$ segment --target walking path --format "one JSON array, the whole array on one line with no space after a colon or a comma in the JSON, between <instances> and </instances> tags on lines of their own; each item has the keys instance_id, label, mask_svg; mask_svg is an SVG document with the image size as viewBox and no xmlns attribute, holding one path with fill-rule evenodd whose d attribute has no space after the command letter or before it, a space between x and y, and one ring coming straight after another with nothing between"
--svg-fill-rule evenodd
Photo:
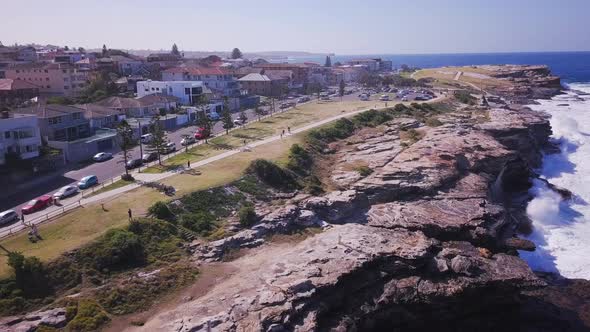
<instances>
[{"instance_id":1,"label":"walking path","mask_svg":"<svg viewBox=\"0 0 590 332\"><path fill-rule=\"evenodd\" d=\"M281 140L283 137L279 134L247 145L246 147L237 148L197 162L191 162L190 169L194 169L234 155L253 148ZM135 183L80 199L77 206L82 206L103 201L117 196L140 187L140 184ZM385 109L388 107L383 107L379 108L373 107L345 113L341 114L291 130L291 135L303 132L343 118L352 116L373 109ZM162 180L178 174L178 171L167 171L162 173L134 173L133 175L136 180L140 182L154 182ZM23 223L13 226L7 229L0 230L0 239L19 232L27 228ZM46 219L35 220L31 223L39 224L63 215L58 208L55 215ZM440 96L429 101L430 102L438 101L446 97ZM77 207L74 207L65 211L73 210ZM182 169L189 170L186 166Z\"/></svg>"}]
</instances>

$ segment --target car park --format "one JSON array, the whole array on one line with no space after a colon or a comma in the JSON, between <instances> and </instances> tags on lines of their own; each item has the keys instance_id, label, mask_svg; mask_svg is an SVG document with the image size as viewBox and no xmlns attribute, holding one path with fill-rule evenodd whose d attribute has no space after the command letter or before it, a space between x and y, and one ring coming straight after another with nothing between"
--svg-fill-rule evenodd
<instances>
[{"instance_id":1,"label":"car park","mask_svg":"<svg viewBox=\"0 0 590 332\"><path fill-rule=\"evenodd\" d=\"M128 161L127 160L126 166L125 164L126 169L133 169L138 167L142 165L143 164L143 160L139 158L135 158L137 159L132 159Z\"/></svg>"},{"instance_id":2,"label":"car park","mask_svg":"<svg viewBox=\"0 0 590 332\"><path fill-rule=\"evenodd\" d=\"M61 188L56 192L53 194L53 198L56 199L63 199L77 194L78 193L78 189L77 187L72 185L68 185Z\"/></svg>"},{"instance_id":3,"label":"car park","mask_svg":"<svg viewBox=\"0 0 590 332\"><path fill-rule=\"evenodd\" d=\"M101 152L93 156L93 160L97 162L102 162L112 158L112 154L107 152Z\"/></svg>"},{"instance_id":4,"label":"car park","mask_svg":"<svg viewBox=\"0 0 590 332\"><path fill-rule=\"evenodd\" d=\"M142 155L142 158L141 158L144 163L150 162L155 160L158 158L157 153L153 152L149 152L151 153L146 153Z\"/></svg>"},{"instance_id":5,"label":"car park","mask_svg":"<svg viewBox=\"0 0 590 332\"><path fill-rule=\"evenodd\" d=\"M167 153L171 153L175 151L176 151L176 144L173 142L169 142L164 145L164 153L169 154Z\"/></svg>"},{"instance_id":6,"label":"car park","mask_svg":"<svg viewBox=\"0 0 590 332\"><path fill-rule=\"evenodd\" d=\"M44 195L39 197L28 202L20 211L24 214L30 214L41 210L46 208L52 204L53 202L53 197L49 195Z\"/></svg>"},{"instance_id":7,"label":"car park","mask_svg":"<svg viewBox=\"0 0 590 332\"><path fill-rule=\"evenodd\" d=\"M8 210L0 213L0 225L5 225L18 220L19 218L18 214L13 210Z\"/></svg>"},{"instance_id":8,"label":"car park","mask_svg":"<svg viewBox=\"0 0 590 332\"><path fill-rule=\"evenodd\" d=\"M98 184L98 180L97 176L93 175L88 175L90 176L83 177L77 184L79 189L86 189Z\"/></svg>"},{"instance_id":9,"label":"car park","mask_svg":"<svg viewBox=\"0 0 590 332\"><path fill-rule=\"evenodd\" d=\"M181 145L183 146L187 146L195 143L196 141L196 139L192 136L187 136L181 140Z\"/></svg>"}]
</instances>

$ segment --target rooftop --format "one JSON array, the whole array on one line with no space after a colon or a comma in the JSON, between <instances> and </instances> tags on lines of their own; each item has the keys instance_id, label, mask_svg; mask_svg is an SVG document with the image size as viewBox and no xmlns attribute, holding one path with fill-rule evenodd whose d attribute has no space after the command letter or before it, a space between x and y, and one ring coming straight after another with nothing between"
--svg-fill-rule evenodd
<instances>
[{"instance_id":1,"label":"rooftop","mask_svg":"<svg viewBox=\"0 0 590 332\"><path fill-rule=\"evenodd\" d=\"M165 73L183 74L196 75L225 75L232 74L231 71L224 68L218 67L174 67L163 71Z\"/></svg>"},{"instance_id":2,"label":"rooftop","mask_svg":"<svg viewBox=\"0 0 590 332\"><path fill-rule=\"evenodd\" d=\"M0 79L0 91L9 91L27 89L37 89L40 87L27 81L22 80L4 79Z\"/></svg>"},{"instance_id":3,"label":"rooftop","mask_svg":"<svg viewBox=\"0 0 590 332\"><path fill-rule=\"evenodd\" d=\"M46 105L39 105L26 108L21 108L13 110L15 113L24 114L31 114L36 115L40 118L48 118L75 113L85 112L83 111L85 110L75 106L65 105L50 104Z\"/></svg>"}]
</instances>

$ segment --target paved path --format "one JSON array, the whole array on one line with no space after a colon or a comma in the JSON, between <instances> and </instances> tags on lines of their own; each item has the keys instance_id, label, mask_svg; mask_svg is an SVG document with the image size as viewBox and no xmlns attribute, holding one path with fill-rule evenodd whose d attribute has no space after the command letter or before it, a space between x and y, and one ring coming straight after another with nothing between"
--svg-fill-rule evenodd
<instances>
[{"instance_id":1,"label":"paved path","mask_svg":"<svg viewBox=\"0 0 590 332\"><path fill-rule=\"evenodd\" d=\"M99 194L84 198L68 203L74 206L85 205L95 203L112 198L140 187L137 183L129 185L104 192ZM375 108L371 107L355 111L340 114L311 124L296 128L291 130L291 135L303 132L343 118L348 117L373 109L384 109L387 107ZM180 173L178 171L169 171L161 173L134 173L133 175L136 180L144 182L151 182L160 181ZM191 162L191 170L234 155L243 152L243 147L231 150L209 158L196 162ZM22 231L26 226L22 224L15 224L4 229L0 229L0 238ZM280 134L246 145L250 149L277 141L283 139ZM48 218L38 218L33 221L34 224L40 224L50 219L58 217L61 213L62 207L56 207L52 210L48 211ZM446 98L442 95L429 101L434 102ZM189 169L188 167L179 167L180 171ZM52 218L51 213L55 213Z\"/></svg>"},{"instance_id":2,"label":"paved path","mask_svg":"<svg viewBox=\"0 0 590 332\"><path fill-rule=\"evenodd\" d=\"M464 73L460 71L458 71L455 76L454 79L456 81L458 81L462 75Z\"/></svg>"}]
</instances>

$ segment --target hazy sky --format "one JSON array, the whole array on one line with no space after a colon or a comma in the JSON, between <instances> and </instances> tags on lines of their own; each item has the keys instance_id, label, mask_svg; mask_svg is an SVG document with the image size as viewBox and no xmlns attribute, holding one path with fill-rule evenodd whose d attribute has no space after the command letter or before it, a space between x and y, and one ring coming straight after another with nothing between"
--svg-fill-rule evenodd
<instances>
[{"instance_id":1,"label":"hazy sky","mask_svg":"<svg viewBox=\"0 0 590 332\"><path fill-rule=\"evenodd\" d=\"M0 39L5 44L36 42L98 49L104 44L111 48L134 49L168 49L176 42L181 50L228 50L236 46L245 52L278 50L324 52L334 52L339 54L386 53L450 53L473 52L548 51L590 51L590 0L305 0L120 0L0 0L2 33Z\"/></svg>"}]
</instances>

